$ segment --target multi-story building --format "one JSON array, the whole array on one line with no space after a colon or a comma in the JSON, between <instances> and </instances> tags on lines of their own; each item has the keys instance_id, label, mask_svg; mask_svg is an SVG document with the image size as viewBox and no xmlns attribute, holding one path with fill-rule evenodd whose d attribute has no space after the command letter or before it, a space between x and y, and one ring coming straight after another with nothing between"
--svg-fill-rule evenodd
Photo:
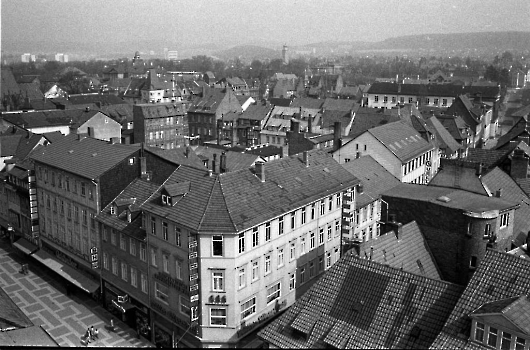
<instances>
[{"instance_id":1,"label":"multi-story building","mask_svg":"<svg viewBox=\"0 0 530 350\"><path fill-rule=\"evenodd\" d=\"M323 151L313 151L269 163L257 163L254 171L246 169L218 174L185 166L179 167L141 207L143 214L143 226L147 232L146 246L149 266L151 315L154 340L160 346L218 346L235 346L247 335L277 313L294 303L295 299L315 281L317 276L326 270L340 258L341 221L355 210L355 188L360 182Z\"/></svg>"},{"instance_id":2,"label":"multi-story building","mask_svg":"<svg viewBox=\"0 0 530 350\"><path fill-rule=\"evenodd\" d=\"M189 144L188 137L188 124L186 116L187 103L183 102L174 102L176 103L153 104L141 104L133 106L133 126L134 124L133 139L133 143L143 143L147 146L169 149L184 147Z\"/></svg>"},{"instance_id":3,"label":"multi-story building","mask_svg":"<svg viewBox=\"0 0 530 350\"><path fill-rule=\"evenodd\" d=\"M369 129L345 144L333 153L333 157L341 164L349 162L364 155L370 155L388 171L402 182L424 184L428 183L438 170L440 158L439 150L433 142L429 142L422 138L413 127L402 121L397 121Z\"/></svg>"}]
</instances>

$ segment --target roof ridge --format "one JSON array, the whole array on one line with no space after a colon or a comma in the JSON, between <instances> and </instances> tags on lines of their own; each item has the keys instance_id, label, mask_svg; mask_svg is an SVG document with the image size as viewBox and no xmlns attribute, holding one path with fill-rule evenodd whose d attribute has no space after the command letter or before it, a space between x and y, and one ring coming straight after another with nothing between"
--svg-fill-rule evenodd
<instances>
[{"instance_id":1,"label":"roof ridge","mask_svg":"<svg viewBox=\"0 0 530 350\"><path fill-rule=\"evenodd\" d=\"M230 221L236 232L238 231L237 227L235 224L232 216L226 201L226 197L224 192L222 184L220 180L221 177L219 176L216 178L219 180L219 184L223 199L223 201L227 210L228 215L230 219ZM246 169L240 169L242 173L243 170L248 170Z\"/></svg>"}]
</instances>

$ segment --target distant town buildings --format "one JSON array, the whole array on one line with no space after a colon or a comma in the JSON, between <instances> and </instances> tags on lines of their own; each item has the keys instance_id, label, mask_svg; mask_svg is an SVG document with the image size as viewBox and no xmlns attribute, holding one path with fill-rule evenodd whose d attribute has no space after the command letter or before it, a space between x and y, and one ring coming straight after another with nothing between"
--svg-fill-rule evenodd
<instances>
[{"instance_id":1,"label":"distant town buildings","mask_svg":"<svg viewBox=\"0 0 530 350\"><path fill-rule=\"evenodd\" d=\"M59 53L55 54L55 61L61 62L65 63L68 62L68 55L63 53Z\"/></svg>"}]
</instances>

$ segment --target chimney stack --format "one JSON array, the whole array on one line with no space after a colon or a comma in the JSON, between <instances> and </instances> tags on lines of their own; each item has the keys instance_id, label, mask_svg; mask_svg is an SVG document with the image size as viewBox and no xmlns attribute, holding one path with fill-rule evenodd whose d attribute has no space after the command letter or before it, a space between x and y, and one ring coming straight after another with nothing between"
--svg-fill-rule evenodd
<instances>
[{"instance_id":1,"label":"chimney stack","mask_svg":"<svg viewBox=\"0 0 530 350\"><path fill-rule=\"evenodd\" d=\"M478 163L476 166L476 176L479 176L479 178L482 174L483 167L483 163Z\"/></svg>"},{"instance_id":2,"label":"chimney stack","mask_svg":"<svg viewBox=\"0 0 530 350\"><path fill-rule=\"evenodd\" d=\"M255 172L257 177L259 178L261 182L265 182L265 163L261 161L259 161L255 163Z\"/></svg>"},{"instance_id":3,"label":"chimney stack","mask_svg":"<svg viewBox=\"0 0 530 350\"><path fill-rule=\"evenodd\" d=\"M299 128L299 123L296 119L292 118L291 121L291 132L295 133L299 133L300 127Z\"/></svg>"},{"instance_id":4,"label":"chimney stack","mask_svg":"<svg viewBox=\"0 0 530 350\"><path fill-rule=\"evenodd\" d=\"M526 155L523 150L519 149L515 149L513 152L511 162L510 176L514 179L521 178L527 178L528 171L529 159Z\"/></svg>"},{"instance_id":5,"label":"chimney stack","mask_svg":"<svg viewBox=\"0 0 530 350\"><path fill-rule=\"evenodd\" d=\"M341 140L341 122L335 122L334 125L334 137L333 150L335 151L342 147Z\"/></svg>"},{"instance_id":6,"label":"chimney stack","mask_svg":"<svg viewBox=\"0 0 530 350\"><path fill-rule=\"evenodd\" d=\"M224 151L221 153L220 160L220 173L225 173L226 171L226 154Z\"/></svg>"},{"instance_id":7,"label":"chimney stack","mask_svg":"<svg viewBox=\"0 0 530 350\"><path fill-rule=\"evenodd\" d=\"M186 158L189 158L190 156L191 151L191 147L189 146L187 146L185 150L185 154Z\"/></svg>"},{"instance_id":8,"label":"chimney stack","mask_svg":"<svg viewBox=\"0 0 530 350\"><path fill-rule=\"evenodd\" d=\"M310 114L309 113L308 120L308 133L312 133L313 132L312 129L312 118Z\"/></svg>"},{"instance_id":9,"label":"chimney stack","mask_svg":"<svg viewBox=\"0 0 530 350\"><path fill-rule=\"evenodd\" d=\"M502 194L502 188L498 189L495 193L495 197L500 198Z\"/></svg>"},{"instance_id":10,"label":"chimney stack","mask_svg":"<svg viewBox=\"0 0 530 350\"><path fill-rule=\"evenodd\" d=\"M139 157L140 163L140 178L145 179L147 178L146 159L146 157L145 156L141 156Z\"/></svg>"},{"instance_id":11,"label":"chimney stack","mask_svg":"<svg viewBox=\"0 0 530 350\"><path fill-rule=\"evenodd\" d=\"M213 154L212 167L212 171L215 173L217 173L216 169L217 163L217 154L215 153Z\"/></svg>"},{"instance_id":12,"label":"chimney stack","mask_svg":"<svg viewBox=\"0 0 530 350\"><path fill-rule=\"evenodd\" d=\"M309 167L309 158L308 151L303 151L303 162L305 165L305 167Z\"/></svg>"},{"instance_id":13,"label":"chimney stack","mask_svg":"<svg viewBox=\"0 0 530 350\"><path fill-rule=\"evenodd\" d=\"M397 221L396 218L396 214L389 214L389 221L385 223L386 228L385 233L386 233L392 230L395 234L397 239L400 239L402 235L402 228L403 224Z\"/></svg>"}]
</instances>

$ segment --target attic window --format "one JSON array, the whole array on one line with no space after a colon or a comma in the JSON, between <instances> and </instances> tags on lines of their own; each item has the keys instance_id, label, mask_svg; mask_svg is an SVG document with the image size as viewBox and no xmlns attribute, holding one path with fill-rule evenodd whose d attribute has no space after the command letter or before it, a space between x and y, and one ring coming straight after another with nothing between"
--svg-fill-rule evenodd
<instances>
[{"instance_id":1,"label":"attic window","mask_svg":"<svg viewBox=\"0 0 530 350\"><path fill-rule=\"evenodd\" d=\"M127 221L130 223L132 220L132 216L131 211L127 211Z\"/></svg>"},{"instance_id":2,"label":"attic window","mask_svg":"<svg viewBox=\"0 0 530 350\"><path fill-rule=\"evenodd\" d=\"M171 197L167 195L163 194L162 195L162 203L166 205L171 206Z\"/></svg>"},{"instance_id":3,"label":"attic window","mask_svg":"<svg viewBox=\"0 0 530 350\"><path fill-rule=\"evenodd\" d=\"M110 208L110 214L112 215L116 215L116 209L115 205L112 205Z\"/></svg>"},{"instance_id":4,"label":"attic window","mask_svg":"<svg viewBox=\"0 0 530 350\"><path fill-rule=\"evenodd\" d=\"M135 161L135 159L136 158L132 157L130 158L129 159L129 165L134 165Z\"/></svg>"}]
</instances>

